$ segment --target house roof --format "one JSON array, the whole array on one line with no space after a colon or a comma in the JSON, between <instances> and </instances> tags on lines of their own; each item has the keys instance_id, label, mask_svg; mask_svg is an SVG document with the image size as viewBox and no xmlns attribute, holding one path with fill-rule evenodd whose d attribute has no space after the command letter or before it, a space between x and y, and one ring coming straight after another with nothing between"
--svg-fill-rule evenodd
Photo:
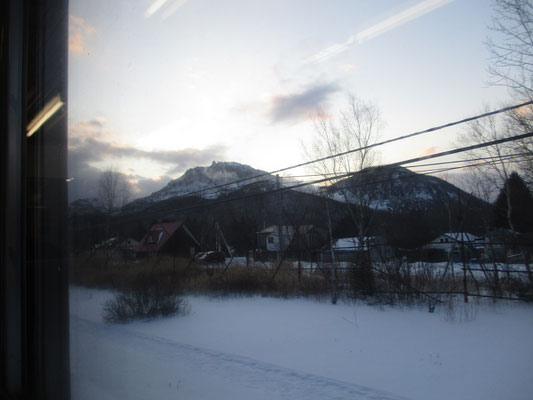
<instances>
[{"instance_id":1,"label":"house roof","mask_svg":"<svg viewBox=\"0 0 533 400\"><path fill-rule=\"evenodd\" d=\"M173 221L175 222L160 223L152 225L138 246L135 251L138 252L158 252L174 234L180 227L184 226L184 221Z\"/></svg>"},{"instance_id":2,"label":"house roof","mask_svg":"<svg viewBox=\"0 0 533 400\"><path fill-rule=\"evenodd\" d=\"M369 244L373 244L377 237L375 236L371 236L362 238L363 246L360 245L360 237L354 237L340 238L335 241L333 245L333 249L337 251L353 251L362 249L367 250Z\"/></svg>"},{"instance_id":3,"label":"house roof","mask_svg":"<svg viewBox=\"0 0 533 400\"><path fill-rule=\"evenodd\" d=\"M469 242L473 242L479 240L480 240L480 238L470 233L464 232L463 233L459 232L446 232L448 233L444 233L440 236L445 236L454 241L461 242L459 241Z\"/></svg>"},{"instance_id":4,"label":"house roof","mask_svg":"<svg viewBox=\"0 0 533 400\"><path fill-rule=\"evenodd\" d=\"M268 234L278 235L278 225L272 225L256 233L259 234L270 235ZM283 225L281 228L282 235L288 235L292 236L296 230L295 227L291 226ZM312 230L315 227L312 225L302 225L298 227L298 232L301 234L305 234Z\"/></svg>"}]
</instances>

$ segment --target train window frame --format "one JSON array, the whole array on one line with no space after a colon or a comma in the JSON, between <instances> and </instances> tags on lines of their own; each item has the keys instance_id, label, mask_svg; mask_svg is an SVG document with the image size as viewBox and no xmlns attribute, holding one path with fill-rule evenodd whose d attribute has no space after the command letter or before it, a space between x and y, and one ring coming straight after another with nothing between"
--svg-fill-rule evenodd
<instances>
[{"instance_id":1,"label":"train window frame","mask_svg":"<svg viewBox=\"0 0 533 400\"><path fill-rule=\"evenodd\" d=\"M4 239L0 247L2 266L0 281L3 294L0 301L2 324L0 331L1 372L0 379L3 398L68 399L70 395L68 296L68 269L65 245L68 241L67 222L67 126L68 0L5 0L0 7L0 46L1 50L0 101L3 112L0 178L2 187L1 206L3 211L0 220ZM31 121L34 129L27 130Z\"/></svg>"}]
</instances>

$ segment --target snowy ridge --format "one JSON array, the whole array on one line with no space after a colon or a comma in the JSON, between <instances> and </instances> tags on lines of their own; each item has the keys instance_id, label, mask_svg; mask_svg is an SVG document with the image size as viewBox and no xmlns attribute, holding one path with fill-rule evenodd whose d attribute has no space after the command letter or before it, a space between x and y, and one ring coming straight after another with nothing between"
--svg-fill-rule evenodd
<instances>
[{"instance_id":1,"label":"snowy ridge","mask_svg":"<svg viewBox=\"0 0 533 400\"><path fill-rule=\"evenodd\" d=\"M379 210L398 212L409 210L428 210L458 202L460 193L462 205L466 204L472 196L443 180L437 177L418 174L403 167L372 167L361 171L350 178L341 181L333 185L332 195L335 200L355 204L359 204Z\"/></svg>"},{"instance_id":2,"label":"snowy ridge","mask_svg":"<svg viewBox=\"0 0 533 400\"><path fill-rule=\"evenodd\" d=\"M452 207L456 209L459 203L464 207L483 209L487 204L447 182L437 177L415 173L404 167L394 167L383 166L367 168L346 179L341 180L330 186L330 197L339 202L359 205L382 211L397 213L416 211L434 211ZM200 166L187 170L181 177L170 182L163 188L146 197L135 200L126 206L130 211L146 208L165 200L182 197L193 196L211 200L240 191L235 195L268 192L278 188L277 177L267 172L236 162L214 162L209 166ZM279 178L279 187L288 188L299 185L302 181L288 176ZM312 185L304 185L291 190L318 196L320 188Z\"/></svg>"},{"instance_id":3,"label":"snowy ridge","mask_svg":"<svg viewBox=\"0 0 533 400\"><path fill-rule=\"evenodd\" d=\"M208 199L215 199L226 193L236 190L244 186L262 181L275 182L275 177L264 171L255 169L247 165L234 162L213 162L209 167L200 166L187 170L181 177L170 182L162 189L141 200L152 202L156 202L179 196L184 196L192 194ZM247 179L259 175L264 175L259 178ZM230 183L242 180L245 181L232 184ZM228 186L218 187L222 185Z\"/></svg>"},{"instance_id":4,"label":"snowy ridge","mask_svg":"<svg viewBox=\"0 0 533 400\"><path fill-rule=\"evenodd\" d=\"M209 166L200 166L189 169L180 177L168 183L165 187L149 196L136 200L131 204L149 204L177 197L192 195L208 199L216 199L222 196L244 188L251 191L262 192L273 190L277 188L277 177L266 172L247 165L234 162L214 162ZM280 179L280 187L288 187L302 183L289 177ZM310 186L304 186L295 189L302 192L316 194L317 188Z\"/></svg>"}]
</instances>

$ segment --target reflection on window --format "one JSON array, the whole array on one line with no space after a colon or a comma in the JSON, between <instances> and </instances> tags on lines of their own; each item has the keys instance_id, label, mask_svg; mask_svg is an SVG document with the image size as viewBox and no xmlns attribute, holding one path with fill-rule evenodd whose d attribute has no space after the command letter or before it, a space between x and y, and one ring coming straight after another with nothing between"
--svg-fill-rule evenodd
<instances>
[{"instance_id":1,"label":"reflection on window","mask_svg":"<svg viewBox=\"0 0 533 400\"><path fill-rule=\"evenodd\" d=\"M517 28L512 18L533 21L533 8L521 1L471 2L443 0L404 0L392 2L316 1L269 2L186 0L138 0L129 4L71 1L69 20L69 200L72 393L74 398L370 398L493 398L524 398L533 388L527 379L530 346L523 335L533 321L526 301L531 300L533 211L531 156L533 110L528 65L508 56L531 58L531 22ZM494 341L501 342L503 325L507 342L495 350ZM509 362L516 366L512 375L501 367ZM462 240L450 241L442 235L460 235ZM456 386L467 375L471 384ZM498 246L482 237L497 237ZM492 312L495 301L503 312Z\"/></svg>"}]
</instances>

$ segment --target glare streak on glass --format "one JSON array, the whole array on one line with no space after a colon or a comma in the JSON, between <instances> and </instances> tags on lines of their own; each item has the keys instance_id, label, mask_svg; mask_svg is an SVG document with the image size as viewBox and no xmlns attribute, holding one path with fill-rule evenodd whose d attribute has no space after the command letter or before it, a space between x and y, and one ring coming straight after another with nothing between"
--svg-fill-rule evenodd
<instances>
[{"instance_id":1,"label":"glare streak on glass","mask_svg":"<svg viewBox=\"0 0 533 400\"><path fill-rule=\"evenodd\" d=\"M35 117L30 122L27 127L27 131L26 136L29 137L33 135L37 131L61 108L64 103L63 102L60 97L60 95L56 95L55 97L51 99Z\"/></svg>"}]
</instances>

